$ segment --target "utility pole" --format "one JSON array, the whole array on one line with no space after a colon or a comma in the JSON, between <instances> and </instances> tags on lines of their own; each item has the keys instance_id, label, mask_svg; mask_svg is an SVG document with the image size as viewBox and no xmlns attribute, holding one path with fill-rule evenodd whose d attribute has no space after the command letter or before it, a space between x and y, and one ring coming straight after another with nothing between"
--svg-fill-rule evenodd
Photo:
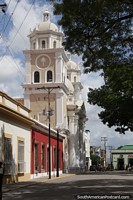
<instances>
[{"instance_id":1,"label":"utility pole","mask_svg":"<svg viewBox=\"0 0 133 200\"><path fill-rule=\"evenodd\" d=\"M101 137L101 141L105 142L104 143L104 166L105 168L107 163L106 160L106 147L107 137Z\"/></svg>"},{"instance_id":2,"label":"utility pole","mask_svg":"<svg viewBox=\"0 0 133 200\"><path fill-rule=\"evenodd\" d=\"M51 141L50 128L51 130L50 123L50 115L51 117L50 113L51 115L50 110L50 92L53 90L48 89L48 112L49 126L49 179L51 179Z\"/></svg>"},{"instance_id":3,"label":"utility pole","mask_svg":"<svg viewBox=\"0 0 133 200\"><path fill-rule=\"evenodd\" d=\"M7 4L5 2L4 4L0 4L0 12L1 10L4 14L6 12Z\"/></svg>"},{"instance_id":4,"label":"utility pole","mask_svg":"<svg viewBox=\"0 0 133 200\"><path fill-rule=\"evenodd\" d=\"M111 152L113 148L113 146L106 146L109 147L110 153L110 167L111 171L113 167L112 159L112 155Z\"/></svg>"},{"instance_id":5,"label":"utility pole","mask_svg":"<svg viewBox=\"0 0 133 200\"><path fill-rule=\"evenodd\" d=\"M43 111L43 114L46 115L47 115L48 112L49 129L49 153L48 151L49 155L48 153L49 157L49 161L48 159L49 163L49 179L51 179L51 135L50 130L51 132L51 125L50 118L52 114L53 111L50 107L50 95L53 89L57 89L61 88L58 86L54 86L56 87L45 87L37 88L38 90L42 90L43 89L47 91L48 95L48 110L47 112L45 108ZM57 139L58 141L58 138Z\"/></svg>"},{"instance_id":6,"label":"utility pole","mask_svg":"<svg viewBox=\"0 0 133 200\"><path fill-rule=\"evenodd\" d=\"M56 166L57 164L57 169L56 176L59 177L59 129L57 129L57 162Z\"/></svg>"}]
</instances>

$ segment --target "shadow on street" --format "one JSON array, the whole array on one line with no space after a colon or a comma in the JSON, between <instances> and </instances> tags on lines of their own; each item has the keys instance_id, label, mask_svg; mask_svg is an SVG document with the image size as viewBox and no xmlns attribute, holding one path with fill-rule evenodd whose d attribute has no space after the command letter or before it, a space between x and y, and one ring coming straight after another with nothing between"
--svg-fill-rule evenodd
<instances>
[{"instance_id":1,"label":"shadow on street","mask_svg":"<svg viewBox=\"0 0 133 200\"><path fill-rule=\"evenodd\" d=\"M129 199L133 199L133 174L124 174L125 173L121 174L118 173L117 175L113 174L108 179L108 174L101 174L95 173L97 174L91 174L77 175L72 177L68 177L47 182L48 183L38 183L22 188L15 190L17 191L12 191L8 193L3 194L3 200L13 199L28 200L32 199L35 200L45 200L43 199L50 200L63 200L76 199L76 195L86 195L84 194L91 195L129 195L132 197ZM115 177L119 175L119 178ZM130 179L129 180L128 176L129 175ZM122 177L126 176L126 178Z\"/></svg>"}]
</instances>

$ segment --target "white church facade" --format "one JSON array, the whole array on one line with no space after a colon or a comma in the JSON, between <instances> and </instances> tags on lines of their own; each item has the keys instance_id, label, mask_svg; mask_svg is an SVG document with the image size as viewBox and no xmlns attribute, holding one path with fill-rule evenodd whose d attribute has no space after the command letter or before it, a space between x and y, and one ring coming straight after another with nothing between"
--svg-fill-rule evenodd
<instances>
[{"instance_id":1,"label":"white church facade","mask_svg":"<svg viewBox=\"0 0 133 200\"><path fill-rule=\"evenodd\" d=\"M31 110L31 117L49 126L54 129L59 129L60 133L65 137L64 142L64 151L63 155L64 165L64 171L73 172L85 167L85 131L86 113L83 101L81 95L82 85L80 81L81 72L77 64L70 59L70 54L65 51L62 45L63 37L63 32L59 30L57 26L50 21L50 14L48 11L44 11L43 21L38 24L28 35L30 43L30 50L23 50L26 58L26 81L23 85L24 91L24 105Z\"/></svg>"}]
</instances>

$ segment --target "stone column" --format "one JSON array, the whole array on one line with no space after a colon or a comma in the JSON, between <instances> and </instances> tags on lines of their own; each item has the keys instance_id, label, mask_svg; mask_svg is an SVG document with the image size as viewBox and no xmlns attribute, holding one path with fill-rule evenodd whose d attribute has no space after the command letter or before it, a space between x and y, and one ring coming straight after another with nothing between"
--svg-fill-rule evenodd
<instances>
[{"instance_id":1,"label":"stone column","mask_svg":"<svg viewBox=\"0 0 133 200\"><path fill-rule=\"evenodd\" d=\"M73 115L69 115L69 128L70 132L69 145L69 169L72 170L72 168L76 167L76 155L75 146L77 145L75 139L75 131L74 127L75 129L74 124L74 113Z\"/></svg>"},{"instance_id":2,"label":"stone column","mask_svg":"<svg viewBox=\"0 0 133 200\"><path fill-rule=\"evenodd\" d=\"M30 95L25 93L24 94L24 106L26 106L29 110L30 108Z\"/></svg>"},{"instance_id":3,"label":"stone column","mask_svg":"<svg viewBox=\"0 0 133 200\"><path fill-rule=\"evenodd\" d=\"M38 50L39 49L38 38L36 38L36 49Z\"/></svg>"},{"instance_id":4,"label":"stone column","mask_svg":"<svg viewBox=\"0 0 133 200\"><path fill-rule=\"evenodd\" d=\"M78 120L79 116L78 118L78 115L75 115L74 120L74 126L75 140L75 145L76 143L75 147L76 159L76 167L79 167L80 159L80 150L79 146L80 142L79 139L80 141L79 135Z\"/></svg>"},{"instance_id":5,"label":"stone column","mask_svg":"<svg viewBox=\"0 0 133 200\"><path fill-rule=\"evenodd\" d=\"M47 48L52 48L51 43L51 37L49 37L49 42L48 40Z\"/></svg>"},{"instance_id":6,"label":"stone column","mask_svg":"<svg viewBox=\"0 0 133 200\"><path fill-rule=\"evenodd\" d=\"M55 60L56 58L55 64L56 62L56 68L55 66L56 74L55 72L56 76L55 81L59 83L62 82L62 70L63 66L61 65L63 65L62 60L62 56L60 55L56 55Z\"/></svg>"},{"instance_id":7,"label":"stone column","mask_svg":"<svg viewBox=\"0 0 133 200\"><path fill-rule=\"evenodd\" d=\"M29 54L26 54L26 84L30 84L32 80L31 75L32 77L31 72L31 58Z\"/></svg>"},{"instance_id":8,"label":"stone column","mask_svg":"<svg viewBox=\"0 0 133 200\"><path fill-rule=\"evenodd\" d=\"M61 129L64 121L62 120L64 119L63 116L63 94L59 93L57 94L56 95L56 124L58 124L58 126L60 126Z\"/></svg>"}]
</instances>

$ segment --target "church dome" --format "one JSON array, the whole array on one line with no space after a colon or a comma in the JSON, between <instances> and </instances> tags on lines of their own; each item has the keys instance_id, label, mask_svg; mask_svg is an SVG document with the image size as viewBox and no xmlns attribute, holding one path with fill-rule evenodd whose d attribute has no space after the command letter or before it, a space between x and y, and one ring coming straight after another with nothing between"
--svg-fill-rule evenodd
<instances>
[{"instance_id":1,"label":"church dome","mask_svg":"<svg viewBox=\"0 0 133 200\"><path fill-rule=\"evenodd\" d=\"M79 70L78 67L78 66L75 62L71 61L68 61L67 64L68 69Z\"/></svg>"},{"instance_id":2,"label":"church dome","mask_svg":"<svg viewBox=\"0 0 133 200\"><path fill-rule=\"evenodd\" d=\"M38 31L46 31L50 30L58 32L58 28L54 23L48 22L41 22L38 26Z\"/></svg>"},{"instance_id":3,"label":"church dome","mask_svg":"<svg viewBox=\"0 0 133 200\"><path fill-rule=\"evenodd\" d=\"M69 90L69 91L73 93L74 92L74 88L70 80L68 79L66 79L66 85Z\"/></svg>"},{"instance_id":4,"label":"church dome","mask_svg":"<svg viewBox=\"0 0 133 200\"><path fill-rule=\"evenodd\" d=\"M41 22L38 26L38 31L46 31L50 30L58 32L58 28L54 23L50 22L50 13L46 10L43 15L43 22Z\"/></svg>"}]
</instances>

